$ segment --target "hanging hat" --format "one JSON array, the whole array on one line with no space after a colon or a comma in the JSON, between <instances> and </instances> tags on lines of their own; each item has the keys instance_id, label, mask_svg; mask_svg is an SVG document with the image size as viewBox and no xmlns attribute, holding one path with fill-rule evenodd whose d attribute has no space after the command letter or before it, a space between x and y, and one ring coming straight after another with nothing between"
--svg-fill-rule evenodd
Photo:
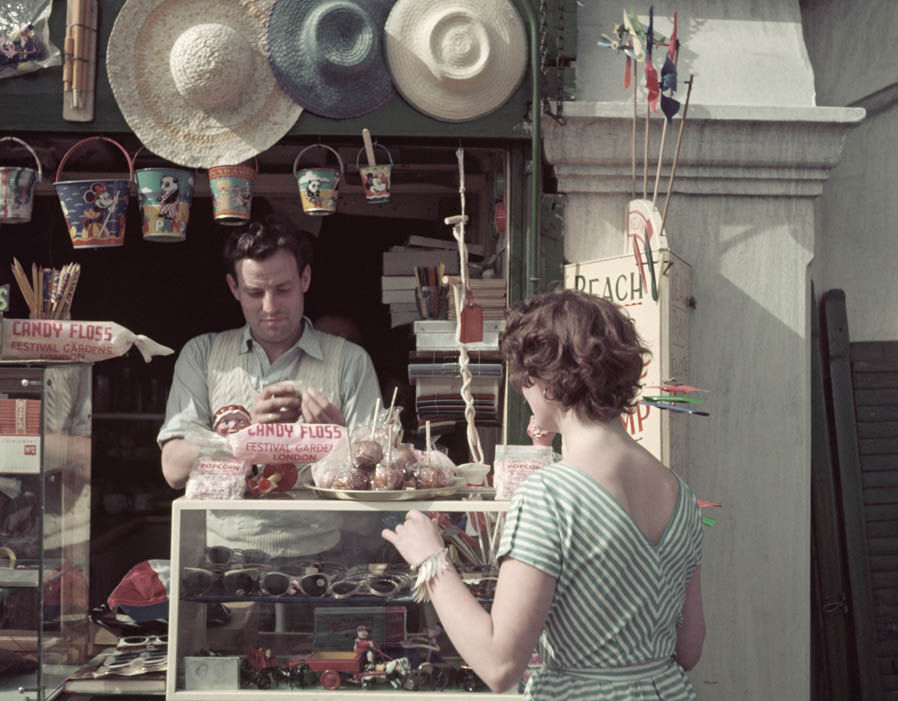
<instances>
[{"instance_id":1,"label":"hanging hat","mask_svg":"<svg viewBox=\"0 0 898 701\"><path fill-rule=\"evenodd\" d=\"M175 163L191 168L235 164L248 160L276 143L295 123L302 111L280 88L266 61L265 39L266 21L274 0L127 0L118 14L107 45L107 72L116 100L127 123L150 151Z\"/></svg>"},{"instance_id":2,"label":"hanging hat","mask_svg":"<svg viewBox=\"0 0 898 701\"><path fill-rule=\"evenodd\" d=\"M395 93L383 50L383 26L395 0L277 0L271 12L267 34L270 65L283 90L307 110L320 116L338 119L356 117L378 108Z\"/></svg>"},{"instance_id":3,"label":"hanging hat","mask_svg":"<svg viewBox=\"0 0 898 701\"><path fill-rule=\"evenodd\" d=\"M513 5L507 0L398 0L389 15L385 27L387 61L397 90L418 110L443 121L464 121L482 116L500 107L513 94L526 69L527 43L523 22Z\"/></svg>"}]
</instances>

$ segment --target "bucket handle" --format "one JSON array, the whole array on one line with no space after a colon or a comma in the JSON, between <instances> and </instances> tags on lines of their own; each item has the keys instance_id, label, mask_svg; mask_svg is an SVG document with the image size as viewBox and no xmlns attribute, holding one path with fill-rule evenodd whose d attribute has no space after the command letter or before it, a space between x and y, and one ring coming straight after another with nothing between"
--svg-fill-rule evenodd
<instances>
[{"instance_id":1,"label":"bucket handle","mask_svg":"<svg viewBox=\"0 0 898 701\"><path fill-rule=\"evenodd\" d=\"M192 172L195 177L196 170L191 171L190 169L175 165L158 166L161 168L188 172ZM140 146L131 158L132 165L136 165L137 158L145 149L148 153L152 153L143 146Z\"/></svg>"},{"instance_id":2,"label":"bucket handle","mask_svg":"<svg viewBox=\"0 0 898 701\"><path fill-rule=\"evenodd\" d=\"M3 137L0 137L0 142L7 141L15 141L26 149L34 159L37 165L37 182L42 181L42 167L39 159L35 152L25 141L13 136L7 136Z\"/></svg>"},{"instance_id":3,"label":"bucket handle","mask_svg":"<svg viewBox=\"0 0 898 701\"><path fill-rule=\"evenodd\" d=\"M293 171L294 177L298 177L298 167L300 159L305 152L312 148L323 148L332 152L338 160L341 177L344 175L344 164L337 151L325 144L312 144L302 149L295 158L293 166Z\"/></svg>"},{"instance_id":4,"label":"bucket handle","mask_svg":"<svg viewBox=\"0 0 898 701\"><path fill-rule=\"evenodd\" d=\"M72 145L64 155L59 164L56 174L56 182L60 180L63 168L65 164L71 155L77 148L90 141L99 140L105 141L110 143L117 147L124 155L128 163L129 171L129 181L133 180L133 162L127 151L116 141L110 138L103 136L92 136L81 140Z\"/></svg>"},{"instance_id":5,"label":"bucket handle","mask_svg":"<svg viewBox=\"0 0 898 701\"><path fill-rule=\"evenodd\" d=\"M379 147L386 151L388 158L390 167L394 165L393 164L392 157L390 151L386 147L381 144L375 142L371 145L374 147ZM356 160L356 167L358 171L360 164L360 158L362 154L365 150L364 146L363 148L359 150Z\"/></svg>"}]
</instances>

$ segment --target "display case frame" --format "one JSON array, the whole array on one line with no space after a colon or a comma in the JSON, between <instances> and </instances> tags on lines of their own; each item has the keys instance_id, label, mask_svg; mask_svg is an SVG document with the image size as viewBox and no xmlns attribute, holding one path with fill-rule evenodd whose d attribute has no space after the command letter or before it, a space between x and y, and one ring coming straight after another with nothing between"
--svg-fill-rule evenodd
<instances>
[{"instance_id":1,"label":"display case frame","mask_svg":"<svg viewBox=\"0 0 898 701\"><path fill-rule=\"evenodd\" d=\"M491 521L498 522L507 510L509 502L478 498L445 498L430 500L388 501L356 501L322 498L306 490L292 492L292 499L219 501L178 499L172 503L172 531L168 663L165 698L180 701L200 701L214 698L218 701L239 701L271 693L284 698L317 698L337 701L363 693L365 699L380 700L408 694L417 699L469 699L492 694L486 687L473 693L463 689L423 690L411 691L393 688L388 684L377 684L363 690L356 684L343 682L338 688L327 690L316 684L308 688L272 688L269 692L254 688L202 690L185 688L185 658L193 658L192 654L201 649L205 641L196 639L198 627L195 623L205 615L200 609L204 604L184 595L182 578L183 568L196 566L196 554L206 551L207 543L206 515L209 511L222 512L246 512L283 516L289 512L331 512L335 514L361 514L376 518L388 517L390 513L402 514L410 509L452 515L488 513ZM379 601L389 604L417 606L407 594ZM344 599L339 603L353 606L368 606L377 601L364 597ZM310 604L310 598L271 599L264 596L253 601L266 602L281 601ZM326 603L317 598L318 606L308 605L312 613ZM344 531L340 537L351 538ZM223 658L209 657L210 662ZM241 597L230 597L234 602Z\"/></svg>"},{"instance_id":2,"label":"display case frame","mask_svg":"<svg viewBox=\"0 0 898 701\"><path fill-rule=\"evenodd\" d=\"M4 563L0 570L0 593L4 609L3 624L13 620L13 625L0 627L0 647L37 663L33 672L24 670L31 665L22 663L23 674L5 674L0 690L20 691L22 698L43 701L57 696L67 675L86 662L89 652L88 590L89 586L91 441L91 364L79 363L54 363L0 362L0 492L0 534ZM32 622L22 628L21 602L32 600L36 605L23 615Z\"/></svg>"}]
</instances>

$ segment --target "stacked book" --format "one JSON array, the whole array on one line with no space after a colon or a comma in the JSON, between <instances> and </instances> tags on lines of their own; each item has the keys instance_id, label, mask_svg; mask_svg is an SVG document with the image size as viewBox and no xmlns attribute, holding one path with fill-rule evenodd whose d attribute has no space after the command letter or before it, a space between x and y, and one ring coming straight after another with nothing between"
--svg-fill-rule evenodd
<instances>
[{"instance_id":1,"label":"stacked book","mask_svg":"<svg viewBox=\"0 0 898 701\"><path fill-rule=\"evenodd\" d=\"M421 352L431 351L448 352L452 351L457 352L458 344L456 340L457 322L453 320L420 320L414 322L413 329L415 336L415 350ZM468 351L498 351L500 335L506 324L504 320L491 320L483 322L483 337L481 341L465 344Z\"/></svg>"},{"instance_id":2,"label":"stacked book","mask_svg":"<svg viewBox=\"0 0 898 701\"><path fill-rule=\"evenodd\" d=\"M410 363L408 367L409 383L415 386L416 412L419 424L423 425L427 420L436 423L464 420L465 402L461 394L462 380L459 363ZM467 365L472 375L471 390L477 423L497 423L501 406L499 401L504 369L501 363L481 362Z\"/></svg>"},{"instance_id":3,"label":"stacked book","mask_svg":"<svg viewBox=\"0 0 898 701\"><path fill-rule=\"evenodd\" d=\"M474 303L482 308L483 317L484 321L491 320L504 320L506 316L506 305L507 301L506 282L505 278L487 278L479 279L475 278L469 280L473 296ZM448 318L451 320L456 318L454 304L449 304L449 311Z\"/></svg>"},{"instance_id":4,"label":"stacked book","mask_svg":"<svg viewBox=\"0 0 898 701\"><path fill-rule=\"evenodd\" d=\"M459 255L453 248L396 246L383 253L382 303L390 305L391 327L397 327L424 318L445 318L448 310L446 290L442 289L442 275L457 275L459 271Z\"/></svg>"}]
</instances>

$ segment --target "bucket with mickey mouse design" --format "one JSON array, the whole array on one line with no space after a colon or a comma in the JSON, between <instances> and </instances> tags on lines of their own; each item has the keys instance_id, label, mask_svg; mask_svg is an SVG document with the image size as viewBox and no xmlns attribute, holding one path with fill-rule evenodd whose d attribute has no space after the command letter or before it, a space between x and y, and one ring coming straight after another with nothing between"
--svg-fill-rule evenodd
<instances>
[{"instance_id":1,"label":"bucket with mickey mouse design","mask_svg":"<svg viewBox=\"0 0 898 701\"><path fill-rule=\"evenodd\" d=\"M55 186L74 248L93 248L123 245L130 188L133 177L133 163L127 151L115 140L102 136L92 136L79 141L70 148L61 159L56 175ZM61 181L63 168L73 152L78 148L91 141L105 141L117 147L124 154L128 167L128 178L102 178Z\"/></svg>"}]
</instances>

